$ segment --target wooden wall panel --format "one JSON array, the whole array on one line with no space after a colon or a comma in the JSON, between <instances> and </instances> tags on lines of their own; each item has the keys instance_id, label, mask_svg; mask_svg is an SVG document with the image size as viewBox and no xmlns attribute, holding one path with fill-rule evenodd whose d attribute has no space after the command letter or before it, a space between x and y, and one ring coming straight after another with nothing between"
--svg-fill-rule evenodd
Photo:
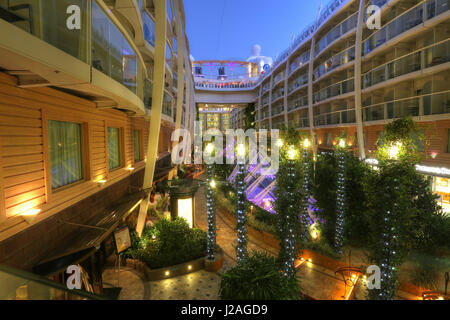
<instances>
[{"instance_id":1,"label":"wooden wall panel","mask_svg":"<svg viewBox=\"0 0 450 320\"><path fill-rule=\"evenodd\" d=\"M130 118L126 113L112 109L98 109L92 102L49 88L30 88L26 89L17 87L15 78L0 72L0 234L1 241L29 226L19 214L31 208L39 207L41 212L34 222L42 220L99 191L98 180L107 178L107 185L113 184L129 176L128 166L132 166L138 169L144 169L144 161L134 164L133 129L141 130L144 155L146 151L149 127L149 121L143 118L134 117ZM89 147L86 156L88 176L85 181L53 191L47 175L48 165L48 151L47 124L49 119L64 121L74 121L83 123L84 142ZM108 172L106 129L109 124L123 129L123 168Z\"/></svg>"}]
</instances>

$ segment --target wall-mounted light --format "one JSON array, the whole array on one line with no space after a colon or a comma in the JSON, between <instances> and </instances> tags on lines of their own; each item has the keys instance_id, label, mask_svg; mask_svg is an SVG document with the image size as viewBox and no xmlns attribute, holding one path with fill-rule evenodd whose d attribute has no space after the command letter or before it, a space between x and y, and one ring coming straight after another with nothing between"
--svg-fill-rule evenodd
<instances>
[{"instance_id":1,"label":"wall-mounted light","mask_svg":"<svg viewBox=\"0 0 450 320\"><path fill-rule=\"evenodd\" d=\"M98 179L97 183L99 187L103 187L107 182L107 180L103 179L99 180Z\"/></svg>"},{"instance_id":2,"label":"wall-mounted light","mask_svg":"<svg viewBox=\"0 0 450 320\"><path fill-rule=\"evenodd\" d=\"M37 215L41 212L41 209L38 209L34 208L26 211L22 213L21 214L21 215L27 223L32 224L32 223Z\"/></svg>"}]
</instances>

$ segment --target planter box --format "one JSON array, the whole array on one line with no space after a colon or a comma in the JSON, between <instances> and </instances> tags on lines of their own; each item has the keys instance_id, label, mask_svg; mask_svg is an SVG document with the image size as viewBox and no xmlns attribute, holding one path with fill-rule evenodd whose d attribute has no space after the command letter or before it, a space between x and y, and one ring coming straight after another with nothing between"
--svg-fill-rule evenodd
<instances>
[{"instance_id":1,"label":"planter box","mask_svg":"<svg viewBox=\"0 0 450 320\"><path fill-rule=\"evenodd\" d=\"M209 259L205 258L205 270L209 272L216 272L219 270L220 270L223 265L223 253L222 249L219 248L215 253L215 259L213 260L207 260Z\"/></svg>"}]
</instances>

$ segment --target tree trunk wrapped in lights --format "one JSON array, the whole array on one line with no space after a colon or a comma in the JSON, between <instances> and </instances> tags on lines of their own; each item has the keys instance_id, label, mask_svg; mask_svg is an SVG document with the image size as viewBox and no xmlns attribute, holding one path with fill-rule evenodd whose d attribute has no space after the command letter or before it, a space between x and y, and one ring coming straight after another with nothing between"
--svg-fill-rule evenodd
<instances>
[{"instance_id":1,"label":"tree trunk wrapped in lights","mask_svg":"<svg viewBox=\"0 0 450 320\"><path fill-rule=\"evenodd\" d=\"M345 149L345 140L341 139L338 146L336 148L336 155L338 164L337 171L336 211L335 239L334 245L335 249L338 254L342 254L343 243L344 233L344 223L345 201L345 156L346 158Z\"/></svg>"},{"instance_id":2,"label":"tree trunk wrapped in lights","mask_svg":"<svg viewBox=\"0 0 450 320\"><path fill-rule=\"evenodd\" d=\"M307 230L305 230L300 217L304 206L303 201L304 197L302 187L302 177L301 170L302 164L298 159L298 153L293 144L283 148L280 154L280 163L278 171L276 175L277 183L277 187L275 193L275 207L277 214L277 236L280 241L280 248L278 260L282 269L286 276L291 277L295 276L295 262L298 249L297 244L297 240L301 239ZM295 132L288 132L286 139L288 143L298 143L298 138ZM280 141L280 147L284 143Z\"/></svg>"},{"instance_id":3,"label":"tree trunk wrapped in lights","mask_svg":"<svg viewBox=\"0 0 450 320\"><path fill-rule=\"evenodd\" d=\"M302 236L304 241L307 241L309 237L308 229L309 227L309 210L308 212L309 206L310 191L309 188L310 184L309 177L309 160L310 162L308 149L310 145L309 139L304 139L303 160L303 168L302 166L303 172L303 209L301 215L300 213L300 218L303 229Z\"/></svg>"},{"instance_id":4,"label":"tree trunk wrapped in lights","mask_svg":"<svg viewBox=\"0 0 450 320\"><path fill-rule=\"evenodd\" d=\"M215 195L214 196L215 181L213 178L213 170L211 164L206 164L206 178L207 182L206 189L206 195L207 217L208 228L207 239L207 257L210 261L215 259L214 252L216 245L216 224L215 222L216 218Z\"/></svg>"},{"instance_id":5,"label":"tree trunk wrapped in lights","mask_svg":"<svg viewBox=\"0 0 450 320\"><path fill-rule=\"evenodd\" d=\"M237 263L240 264L246 259L247 255L247 237L246 220L247 220L245 208L246 199L245 190L245 147L242 145L238 145L237 153L238 155L238 159L236 181L237 203L236 207L238 244L237 242L236 253Z\"/></svg>"}]
</instances>

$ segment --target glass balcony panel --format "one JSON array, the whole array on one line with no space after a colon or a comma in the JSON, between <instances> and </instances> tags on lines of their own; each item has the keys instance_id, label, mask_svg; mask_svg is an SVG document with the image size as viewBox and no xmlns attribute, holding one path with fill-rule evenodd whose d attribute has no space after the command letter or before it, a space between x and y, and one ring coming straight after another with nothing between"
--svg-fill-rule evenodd
<instances>
[{"instance_id":1,"label":"glass balcony panel","mask_svg":"<svg viewBox=\"0 0 450 320\"><path fill-rule=\"evenodd\" d=\"M172 96L165 92L164 93L162 109L162 113L170 117L172 116L172 100L173 100Z\"/></svg>"},{"instance_id":2,"label":"glass balcony panel","mask_svg":"<svg viewBox=\"0 0 450 320\"><path fill-rule=\"evenodd\" d=\"M445 92L447 93L436 94L423 97L423 100L424 114L427 115L439 114L450 113L450 92Z\"/></svg>"},{"instance_id":3,"label":"glass balcony panel","mask_svg":"<svg viewBox=\"0 0 450 320\"><path fill-rule=\"evenodd\" d=\"M364 121L372 121L383 120L384 118L384 104L381 105L373 106L362 109L365 111L363 113Z\"/></svg>"},{"instance_id":4,"label":"glass balcony panel","mask_svg":"<svg viewBox=\"0 0 450 320\"><path fill-rule=\"evenodd\" d=\"M136 54L117 27L112 23L102 9L97 5L95 1L92 1L92 63L93 67L109 76L124 85L134 93L137 94L137 73L138 67Z\"/></svg>"},{"instance_id":5,"label":"glass balcony panel","mask_svg":"<svg viewBox=\"0 0 450 320\"><path fill-rule=\"evenodd\" d=\"M394 62L395 77L396 77L412 72L417 71L421 69L421 54L420 50L419 52L409 55L406 56Z\"/></svg>"},{"instance_id":6,"label":"glass balcony panel","mask_svg":"<svg viewBox=\"0 0 450 320\"><path fill-rule=\"evenodd\" d=\"M143 20L143 27L144 37L147 42L153 46L155 46L155 23L148 13L144 11L142 16Z\"/></svg>"},{"instance_id":7,"label":"glass balcony panel","mask_svg":"<svg viewBox=\"0 0 450 320\"><path fill-rule=\"evenodd\" d=\"M153 86L152 82L146 79L145 81L144 79L144 105L147 112L148 113L150 112L152 105L152 94Z\"/></svg>"},{"instance_id":8,"label":"glass balcony panel","mask_svg":"<svg viewBox=\"0 0 450 320\"><path fill-rule=\"evenodd\" d=\"M450 41L446 41L446 42L441 43L429 48L425 49L424 52L425 63L425 67L430 67L444 63L450 61Z\"/></svg>"},{"instance_id":9,"label":"glass balcony panel","mask_svg":"<svg viewBox=\"0 0 450 320\"><path fill-rule=\"evenodd\" d=\"M7 1L0 1L3 7L12 13L21 17L20 21L10 22L16 26L78 59L87 63L88 42L87 37L88 23L87 19L88 15L88 0L11 0ZM72 5L76 5L80 8L81 22L80 29L69 29L67 26L67 8Z\"/></svg>"}]
</instances>

